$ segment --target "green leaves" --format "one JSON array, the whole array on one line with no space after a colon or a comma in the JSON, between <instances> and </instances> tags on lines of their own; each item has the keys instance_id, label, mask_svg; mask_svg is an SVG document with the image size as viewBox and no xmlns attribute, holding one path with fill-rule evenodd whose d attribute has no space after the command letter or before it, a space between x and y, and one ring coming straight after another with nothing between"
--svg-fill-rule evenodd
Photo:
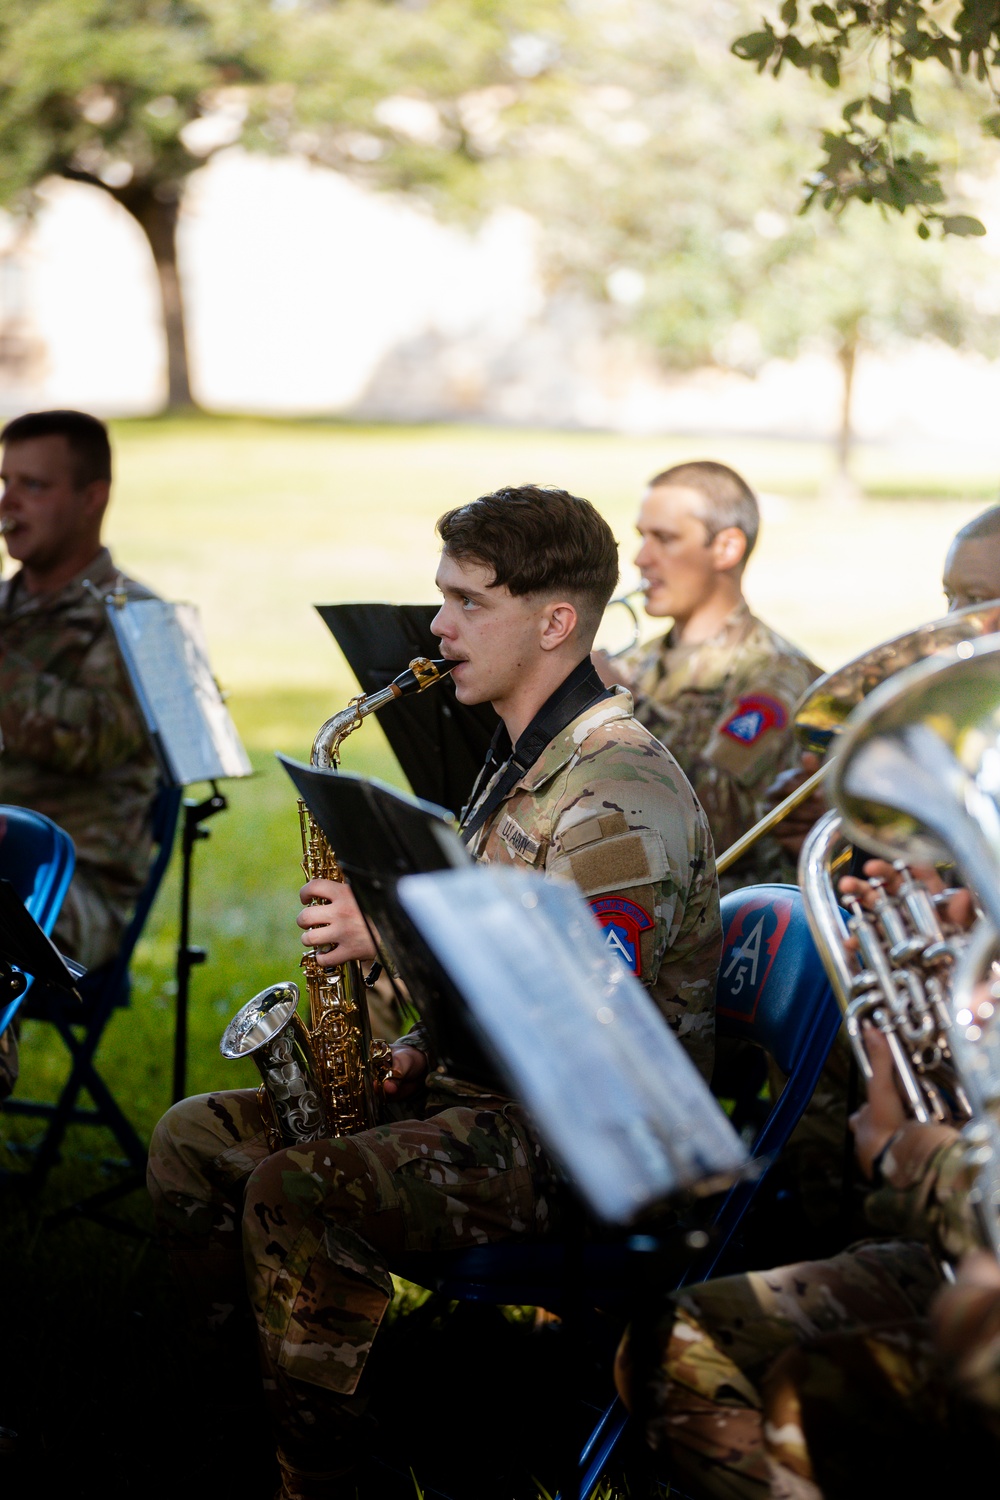
<instances>
[{"instance_id":1,"label":"green leaves","mask_svg":"<svg viewBox=\"0 0 1000 1500\"><path fill-rule=\"evenodd\" d=\"M980 221L965 214L940 215L935 207L946 198L932 137L930 153L918 148L917 131L925 130L917 116L911 85L927 85L929 68L970 75L997 96L990 72L993 60L1000 55L1000 4L995 0L962 0L947 9L936 0L893 0L893 4L857 3L815 4L806 14L787 0L778 7L783 34L765 20L763 30L738 39L732 46L735 55L777 78L785 61L836 90L843 76L857 72L865 90L842 106L843 129L823 135L823 157L809 181L804 207L818 200L829 211L840 214L852 200L917 214L919 237L929 239L934 225L945 235L967 236L985 233ZM982 118L983 135L1000 139L1000 112Z\"/></svg>"}]
</instances>

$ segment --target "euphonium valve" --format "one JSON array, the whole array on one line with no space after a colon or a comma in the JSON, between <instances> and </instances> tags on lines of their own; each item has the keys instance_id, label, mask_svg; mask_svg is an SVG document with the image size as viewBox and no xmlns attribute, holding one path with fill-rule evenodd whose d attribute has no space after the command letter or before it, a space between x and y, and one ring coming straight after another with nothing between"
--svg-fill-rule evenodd
<instances>
[{"instance_id":1,"label":"euphonium valve","mask_svg":"<svg viewBox=\"0 0 1000 1500\"><path fill-rule=\"evenodd\" d=\"M953 1051L953 968L964 952L968 939L943 927L934 897L908 873L910 864L954 863L995 927L1000 931L1000 634L960 641L944 654L928 656L877 687L854 711L836 744L829 776L830 797L836 809L815 825L803 849L799 872L810 928L846 1017L847 1028L862 1068L869 1071L860 1034L866 1018L885 1032L907 1100L916 1119L968 1118L975 1110ZM830 875L830 853L842 837L893 863L902 879L893 898L876 882L873 909L851 901L851 916L845 923Z\"/></svg>"}]
</instances>

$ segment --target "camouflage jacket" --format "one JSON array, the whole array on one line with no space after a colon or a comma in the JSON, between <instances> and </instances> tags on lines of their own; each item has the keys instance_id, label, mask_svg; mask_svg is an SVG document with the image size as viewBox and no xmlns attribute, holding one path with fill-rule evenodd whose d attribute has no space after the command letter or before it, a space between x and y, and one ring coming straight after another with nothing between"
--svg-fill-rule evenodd
<instances>
[{"instance_id":1,"label":"camouflage jacket","mask_svg":"<svg viewBox=\"0 0 1000 1500\"><path fill-rule=\"evenodd\" d=\"M507 864L575 881L607 935L606 941L642 981L706 1078L711 1076L714 1053L714 992L721 947L721 924L711 836L704 815L674 758L633 718L631 696L622 689L579 715L551 742L473 838L468 848L478 862ZM494 784L491 780L465 816L470 821Z\"/></svg>"},{"instance_id":2,"label":"camouflage jacket","mask_svg":"<svg viewBox=\"0 0 1000 1500\"><path fill-rule=\"evenodd\" d=\"M19 586L17 573L0 584L0 725L5 749L0 757L0 802L28 807L46 814L69 832L76 846L77 864L107 902L126 916L147 875L151 847L147 816L157 779L153 755L105 614L103 598L121 578L105 548L92 563L58 592L32 595ZM147 588L124 579L129 597L151 597Z\"/></svg>"},{"instance_id":3,"label":"camouflage jacket","mask_svg":"<svg viewBox=\"0 0 1000 1500\"><path fill-rule=\"evenodd\" d=\"M922 1125L909 1121L893 1138L881 1162L882 1183L868 1198L865 1211L874 1227L889 1234L926 1241L938 1255L955 1261L970 1250L983 1249L984 1239L974 1207L968 1197L973 1178L966 1161L968 1144L954 1128L946 1125Z\"/></svg>"},{"instance_id":4,"label":"camouflage jacket","mask_svg":"<svg viewBox=\"0 0 1000 1500\"><path fill-rule=\"evenodd\" d=\"M690 782L707 815L717 852L723 851L759 819L763 793L776 774L797 761L792 731L792 708L821 670L800 651L753 616L742 601L714 637L691 647L673 644L670 634L635 648L620 659L636 699L636 718L667 746ZM785 869L781 852L773 840L763 840L721 881L724 890L795 875Z\"/></svg>"}]
</instances>

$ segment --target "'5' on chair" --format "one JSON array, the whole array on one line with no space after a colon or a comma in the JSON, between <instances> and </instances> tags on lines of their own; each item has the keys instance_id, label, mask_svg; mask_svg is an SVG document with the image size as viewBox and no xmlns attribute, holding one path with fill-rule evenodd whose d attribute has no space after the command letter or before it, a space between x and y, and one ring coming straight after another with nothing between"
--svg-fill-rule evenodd
<instances>
[{"instance_id":1,"label":"'5' on chair","mask_svg":"<svg viewBox=\"0 0 1000 1500\"><path fill-rule=\"evenodd\" d=\"M70 1071L56 1102L14 1098L5 1102L6 1113L39 1118L47 1123L29 1171L23 1174L29 1190L39 1190L58 1158L65 1133L71 1124L102 1125L111 1131L133 1171L144 1173L147 1149L97 1070L94 1056L113 1011L128 1004L130 995L129 963L169 862L182 793L180 787L161 785L152 805L151 815L155 857L114 959L79 978L77 985L83 1004L50 988L40 992L34 1001L30 989L24 998L23 1016L52 1024L70 1056ZM6 840L0 844L0 873L6 873ZM83 1091L90 1096L92 1107L82 1107L79 1101ZM59 897L60 905L70 878L68 874ZM69 837L50 824L71 848Z\"/></svg>"}]
</instances>

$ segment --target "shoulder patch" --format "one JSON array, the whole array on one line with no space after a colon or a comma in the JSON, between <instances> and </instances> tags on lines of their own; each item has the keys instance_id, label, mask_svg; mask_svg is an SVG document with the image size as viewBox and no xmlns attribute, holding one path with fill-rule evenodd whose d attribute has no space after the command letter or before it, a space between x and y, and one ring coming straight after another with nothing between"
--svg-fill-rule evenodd
<instances>
[{"instance_id":1,"label":"shoulder patch","mask_svg":"<svg viewBox=\"0 0 1000 1500\"><path fill-rule=\"evenodd\" d=\"M735 708L728 718L720 727L719 732L744 745L752 745L770 729L783 729L788 721L787 709L779 700L763 695L751 695L739 699Z\"/></svg>"},{"instance_id":2,"label":"shoulder patch","mask_svg":"<svg viewBox=\"0 0 1000 1500\"><path fill-rule=\"evenodd\" d=\"M588 903L593 914L605 933L605 946L608 951L615 954L637 977L641 977L642 967L640 944L640 934L653 926L652 918L646 910L633 901L615 897L602 897Z\"/></svg>"}]
</instances>

